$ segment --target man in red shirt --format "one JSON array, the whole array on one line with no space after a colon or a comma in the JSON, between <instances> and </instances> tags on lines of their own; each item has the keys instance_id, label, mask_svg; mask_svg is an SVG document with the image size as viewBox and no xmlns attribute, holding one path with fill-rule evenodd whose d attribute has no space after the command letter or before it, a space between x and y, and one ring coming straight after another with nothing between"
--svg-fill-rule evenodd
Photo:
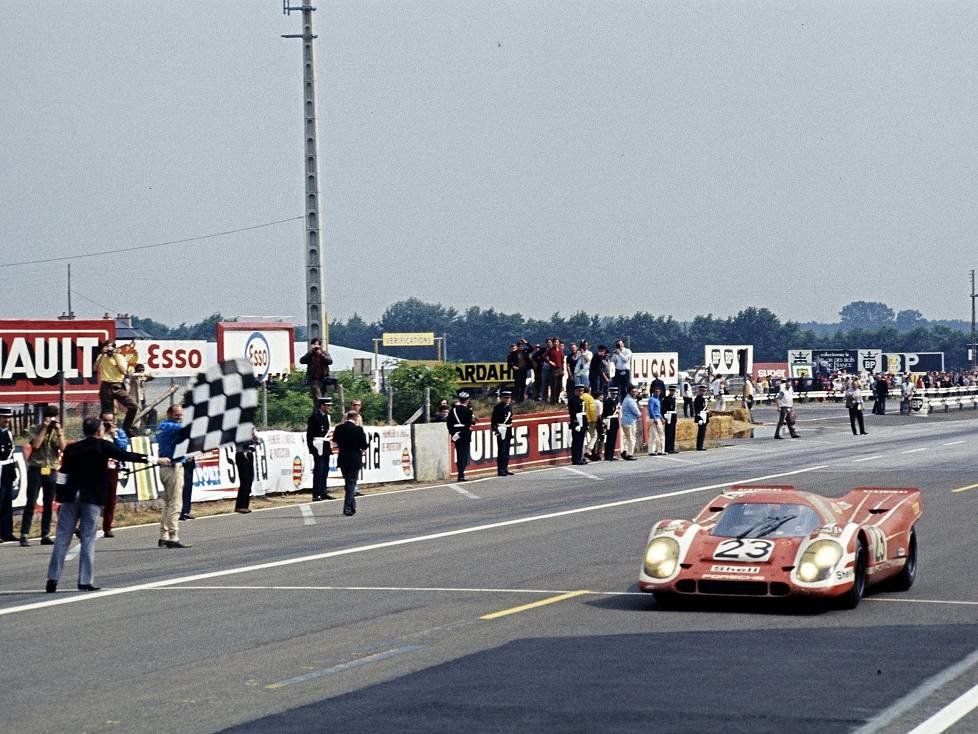
<instances>
[{"instance_id":1,"label":"man in red shirt","mask_svg":"<svg viewBox=\"0 0 978 734\"><path fill-rule=\"evenodd\" d=\"M559 339L554 338L553 345L548 351L547 356L548 363L552 366L550 374L551 384L550 404L557 403L562 390L564 373L564 357L563 342Z\"/></svg>"}]
</instances>

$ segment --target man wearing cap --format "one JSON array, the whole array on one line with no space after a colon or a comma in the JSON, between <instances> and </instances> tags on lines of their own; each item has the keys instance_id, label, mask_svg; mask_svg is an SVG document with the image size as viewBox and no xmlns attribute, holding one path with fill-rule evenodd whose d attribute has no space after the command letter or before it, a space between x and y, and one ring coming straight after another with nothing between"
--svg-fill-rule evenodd
<instances>
[{"instance_id":1,"label":"man wearing cap","mask_svg":"<svg viewBox=\"0 0 978 734\"><path fill-rule=\"evenodd\" d=\"M500 393L500 401L494 406L491 418L491 428L496 441L497 453L497 476L508 476L514 474L508 470L511 446L513 413L511 404L512 400L512 391L504 388Z\"/></svg>"},{"instance_id":2,"label":"man wearing cap","mask_svg":"<svg viewBox=\"0 0 978 734\"><path fill-rule=\"evenodd\" d=\"M588 424L583 399L584 385L574 385L573 393L568 399L569 420L572 433L571 456L573 465L583 465L588 463L583 457Z\"/></svg>"},{"instance_id":3,"label":"man wearing cap","mask_svg":"<svg viewBox=\"0 0 978 734\"><path fill-rule=\"evenodd\" d=\"M467 481L465 477L465 470L469 462L471 435L471 427L477 422L469 405L470 396L466 391L458 392L458 398L450 413L449 418L446 424L452 441L455 447L457 471L457 482Z\"/></svg>"},{"instance_id":4,"label":"man wearing cap","mask_svg":"<svg viewBox=\"0 0 978 734\"><path fill-rule=\"evenodd\" d=\"M54 542L50 537L54 494L55 474L60 462L60 454L66 446L61 426L58 420L59 412L57 406L46 406L42 423L32 426L29 435L30 456L27 461L27 482L26 501L21 523L20 546L30 546L29 537L38 494L41 493L43 506L41 522L41 545L50 545Z\"/></svg>"},{"instance_id":5,"label":"man wearing cap","mask_svg":"<svg viewBox=\"0 0 978 734\"><path fill-rule=\"evenodd\" d=\"M698 386L698 393L693 402L693 410L694 420L697 425L697 430L696 449L700 451L705 450L704 444L709 418L707 408L708 403L707 394L707 386L702 384Z\"/></svg>"},{"instance_id":6,"label":"man wearing cap","mask_svg":"<svg viewBox=\"0 0 978 734\"><path fill-rule=\"evenodd\" d=\"M0 542L12 541L16 539L13 532L13 519L12 504L15 494L14 487L17 469L14 451L15 446L13 434L9 427L9 421L13 411L8 408L0 408Z\"/></svg>"},{"instance_id":7,"label":"man wearing cap","mask_svg":"<svg viewBox=\"0 0 978 734\"><path fill-rule=\"evenodd\" d=\"M308 450L313 457L313 476L312 501L334 499L327 493L326 482L331 452L331 444L327 437L331 427L329 412L332 406L332 398L328 396L320 396L317 400L317 409L313 411L307 423L306 437Z\"/></svg>"},{"instance_id":8,"label":"man wearing cap","mask_svg":"<svg viewBox=\"0 0 978 734\"><path fill-rule=\"evenodd\" d=\"M661 409L664 421L665 443L665 452L668 454L678 453L675 446L676 429L678 418L676 392L678 388L674 385L670 385L667 390L667 394L661 399Z\"/></svg>"}]
</instances>

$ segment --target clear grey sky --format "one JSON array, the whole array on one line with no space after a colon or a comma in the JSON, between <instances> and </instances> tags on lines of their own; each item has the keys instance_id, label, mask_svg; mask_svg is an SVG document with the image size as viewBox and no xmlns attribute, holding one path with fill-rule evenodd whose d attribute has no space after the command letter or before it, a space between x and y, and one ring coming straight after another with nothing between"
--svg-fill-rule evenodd
<instances>
[{"instance_id":1,"label":"clear grey sky","mask_svg":"<svg viewBox=\"0 0 978 734\"><path fill-rule=\"evenodd\" d=\"M609 315L645 309L686 319L698 313L731 314L750 304L769 307L783 318L831 321L851 299L883 300L896 309L917 308L930 318L969 317L967 269L978 266L975 243L978 226L978 2L731 2L322 0L316 15L328 309L333 317L377 318L390 302L412 296L457 307L473 305L538 317L582 309ZM0 253L9 262L158 243L303 215L300 41L279 38L299 31L300 16L284 17L279 0L30 3L0 1ZM103 306L175 323L220 313L304 317L303 227L296 222L144 253L74 260L75 312L100 316ZM65 307L65 263L0 268L0 317L58 315Z\"/></svg>"}]
</instances>

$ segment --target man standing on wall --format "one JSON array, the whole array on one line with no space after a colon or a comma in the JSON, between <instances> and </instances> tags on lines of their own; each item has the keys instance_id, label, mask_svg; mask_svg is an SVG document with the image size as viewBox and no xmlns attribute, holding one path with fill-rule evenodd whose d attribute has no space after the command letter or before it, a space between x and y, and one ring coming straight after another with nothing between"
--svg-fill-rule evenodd
<instances>
[{"instance_id":1,"label":"man standing on wall","mask_svg":"<svg viewBox=\"0 0 978 734\"><path fill-rule=\"evenodd\" d=\"M630 349L626 348L623 340L620 339L615 342L615 347L610 360L614 370L613 384L618 387L619 395L629 395L630 387L631 372L630 372L632 353Z\"/></svg>"},{"instance_id":2,"label":"man standing on wall","mask_svg":"<svg viewBox=\"0 0 978 734\"><path fill-rule=\"evenodd\" d=\"M497 449L497 476L508 476L513 474L508 468L511 446L513 425L512 392L508 388L500 391L500 401L494 406L491 418L491 431L495 438Z\"/></svg>"},{"instance_id":3,"label":"man standing on wall","mask_svg":"<svg viewBox=\"0 0 978 734\"><path fill-rule=\"evenodd\" d=\"M132 434L134 420L138 409L136 402L129 393L125 386L125 380L130 372L129 364L125 358L117 352L115 343L110 341L104 344L94 366L100 380L99 395L101 411L115 412L115 402L122 404L126 410L123 426L124 431L128 436Z\"/></svg>"},{"instance_id":4,"label":"man standing on wall","mask_svg":"<svg viewBox=\"0 0 978 734\"><path fill-rule=\"evenodd\" d=\"M309 351L299 359L301 364L307 365L306 380L313 401L314 409L318 404L317 400L325 394L327 381L330 373L330 366L333 362L329 352L323 349L320 338L312 338L309 343Z\"/></svg>"}]
</instances>

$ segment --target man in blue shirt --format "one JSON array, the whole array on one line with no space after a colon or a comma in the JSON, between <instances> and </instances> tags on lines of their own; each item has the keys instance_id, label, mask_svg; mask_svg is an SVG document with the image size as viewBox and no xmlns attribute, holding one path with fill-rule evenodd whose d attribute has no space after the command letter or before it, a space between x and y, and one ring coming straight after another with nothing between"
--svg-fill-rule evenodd
<instances>
[{"instance_id":1,"label":"man in blue shirt","mask_svg":"<svg viewBox=\"0 0 978 734\"><path fill-rule=\"evenodd\" d=\"M169 407L166 414L166 419L160 423L157 432L159 456L171 460L171 464L159 466L159 473L163 489L164 506L162 512L158 547L177 548L186 548L191 546L181 542L179 538L178 520L181 508L182 492L182 484L178 489L177 476L183 472L179 462L172 463L174 451L183 425L183 407L178 404Z\"/></svg>"},{"instance_id":2,"label":"man in blue shirt","mask_svg":"<svg viewBox=\"0 0 978 734\"><path fill-rule=\"evenodd\" d=\"M648 412L650 423L650 434L648 454L651 456L664 454L664 430L660 399L660 388L655 386L648 401Z\"/></svg>"},{"instance_id":3,"label":"man in blue shirt","mask_svg":"<svg viewBox=\"0 0 978 734\"><path fill-rule=\"evenodd\" d=\"M635 461L634 452L636 441L636 434L638 421L641 415L637 400L639 391L637 386L632 386L629 393L624 399L621 406L620 426L622 434L622 444L621 457L627 461Z\"/></svg>"}]
</instances>

